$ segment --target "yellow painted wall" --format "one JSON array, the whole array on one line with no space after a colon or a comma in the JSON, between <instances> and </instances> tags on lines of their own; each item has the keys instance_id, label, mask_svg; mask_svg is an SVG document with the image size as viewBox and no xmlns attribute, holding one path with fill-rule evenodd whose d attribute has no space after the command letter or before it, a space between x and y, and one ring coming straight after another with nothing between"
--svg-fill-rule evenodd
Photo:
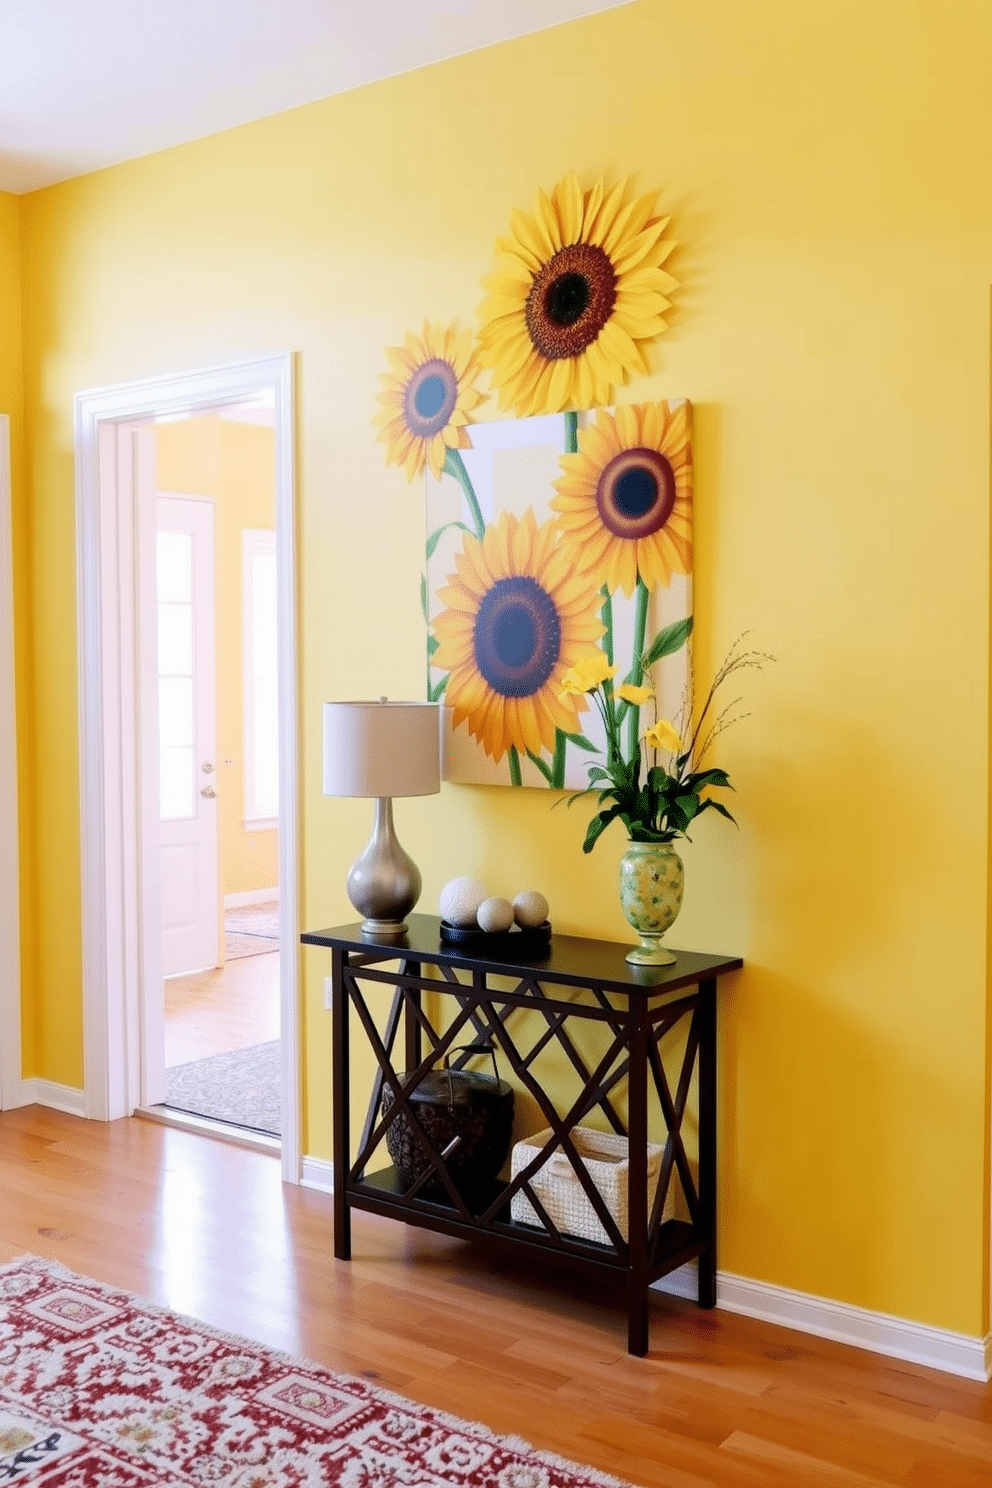
<instances>
[{"instance_id":1,"label":"yellow painted wall","mask_svg":"<svg viewBox=\"0 0 992 1488\"><path fill-rule=\"evenodd\" d=\"M11 537L14 567L13 584L14 641L19 795L19 851L21 915L20 952L23 988L33 988L35 936L33 883L34 835L32 828L33 782L33 702L29 638L29 516L24 465L24 408L21 318L21 200L7 193L0 192L0 412L10 417L11 499ZM22 1073L28 1078L35 1070L35 1000L27 994L22 999Z\"/></svg>"},{"instance_id":2,"label":"yellow painted wall","mask_svg":"<svg viewBox=\"0 0 992 1488\"><path fill-rule=\"evenodd\" d=\"M651 371L622 397L686 396L695 404L697 660L702 677L744 628L779 662L747 688L751 718L724 739L742 830L704 821L689 852L681 944L743 953L748 965L721 992L720 1265L729 1271L975 1335L987 1329L988 1145L986 934L988 855L989 284L992 279L992 11L984 0L701 0L640 2L38 193L24 201L25 366L33 479L38 778L74 747L75 647L72 574L71 398L76 389L233 360L278 347L299 352L300 626L304 923L315 927L349 919L344 873L368 833L368 803L325 800L320 781L320 702L373 690L421 697L423 493L386 465L370 428L384 349L426 319L471 324L494 248L514 209L574 167L586 185L602 173L658 192L680 246L670 264L682 286ZM551 812L544 793L446 787L439 797L398 804L397 829L424 869L426 909L452 873L479 872L498 890L524 882L545 888L559 929L623 937L615 885L619 835L582 857L580 810ZM78 818L70 770L39 798L39 1072L79 1071ZM323 955L305 955L306 1150L331 1151Z\"/></svg>"},{"instance_id":3,"label":"yellow painted wall","mask_svg":"<svg viewBox=\"0 0 992 1488\"><path fill-rule=\"evenodd\" d=\"M163 424L156 431L158 488L165 492L209 496L215 503L217 761L219 887L222 895L269 888L278 884L278 832L244 830L243 764L242 537L243 528L275 528L273 429L211 416Z\"/></svg>"}]
</instances>

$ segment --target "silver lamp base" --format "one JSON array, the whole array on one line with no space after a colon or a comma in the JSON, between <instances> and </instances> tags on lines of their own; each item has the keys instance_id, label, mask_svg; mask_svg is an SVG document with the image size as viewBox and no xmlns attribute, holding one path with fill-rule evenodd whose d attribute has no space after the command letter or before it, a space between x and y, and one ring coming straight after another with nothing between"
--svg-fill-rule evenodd
<instances>
[{"instance_id":1,"label":"silver lamp base","mask_svg":"<svg viewBox=\"0 0 992 1488\"><path fill-rule=\"evenodd\" d=\"M391 797L376 798L376 810L372 836L365 850L352 866L347 879L347 892L353 907L362 917L361 934L377 939L399 937L409 929L405 919L419 900L422 888L422 879L419 869L397 840L394 829Z\"/></svg>"}]
</instances>

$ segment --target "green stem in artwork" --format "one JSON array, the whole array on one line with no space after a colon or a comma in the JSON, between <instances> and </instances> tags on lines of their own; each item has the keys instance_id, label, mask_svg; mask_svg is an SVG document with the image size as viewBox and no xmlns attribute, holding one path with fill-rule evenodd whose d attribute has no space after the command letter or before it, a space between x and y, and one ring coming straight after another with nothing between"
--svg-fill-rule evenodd
<instances>
[{"instance_id":1,"label":"green stem in artwork","mask_svg":"<svg viewBox=\"0 0 992 1488\"><path fill-rule=\"evenodd\" d=\"M563 415L565 422L565 453L578 453L578 411L565 411Z\"/></svg>"},{"instance_id":2,"label":"green stem in artwork","mask_svg":"<svg viewBox=\"0 0 992 1488\"><path fill-rule=\"evenodd\" d=\"M602 597L601 615L604 626L604 634L602 644L603 650L610 665L614 664L614 641L612 596L608 586L604 584L601 591Z\"/></svg>"},{"instance_id":3,"label":"green stem in artwork","mask_svg":"<svg viewBox=\"0 0 992 1488\"><path fill-rule=\"evenodd\" d=\"M555 747L552 760L550 785L554 788L564 788L565 757L567 745L567 736L558 728L555 737Z\"/></svg>"},{"instance_id":4,"label":"green stem in artwork","mask_svg":"<svg viewBox=\"0 0 992 1488\"><path fill-rule=\"evenodd\" d=\"M508 750L507 754L509 767L511 785L518 786L522 786L522 780L519 756L516 747L511 745Z\"/></svg>"},{"instance_id":5,"label":"green stem in artwork","mask_svg":"<svg viewBox=\"0 0 992 1488\"><path fill-rule=\"evenodd\" d=\"M643 661L647 623L649 592L642 578L638 575L635 604L634 627L630 680L633 685L640 685L643 679ZM640 708L632 704L628 717L628 757L632 758L638 743Z\"/></svg>"},{"instance_id":6,"label":"green stem in artwork","mask_svg":"<svg viewBox=\"0 0 992 1488\"><path fill-rule=\"evenodd\" d=\"M469 473L459 450L449 447L446 451L443 470L455 478L462 488L478 538L482 539L485 532L485 524Z\"/></svg>"}]
</instances>

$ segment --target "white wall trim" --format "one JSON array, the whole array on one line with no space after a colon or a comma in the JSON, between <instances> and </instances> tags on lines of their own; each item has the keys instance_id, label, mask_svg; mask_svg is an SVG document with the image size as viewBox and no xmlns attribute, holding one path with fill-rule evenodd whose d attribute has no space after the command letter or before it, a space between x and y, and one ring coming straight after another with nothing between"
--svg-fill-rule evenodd
<instances>
[{"instance_id":1,"label":"white wall trim","mask_svg":"<svg viewBox=\"0 0 992 1488\"><path fill-rule=\"evenodd\" d=\"M302 1186L329 1193L333 1193L333 1164L328 1160L317 1158L306 1154L302 1159L301 1182Z\"/></svg>"},{"instance_id":2,"label":"white wall trim","mask_svg":"<svg viewBox=\"0 0 992 1488\"><path fill-rule=\"evenodd\" d=\"M133 1042L134 1008L139 1005L133 926L129 924L125 866L134 860L138 814L127 794L133 784L114 743L131 731L122 727L119 616L109 614L120 561L135 558L121 549L121 537L130 525L120 519L119 502L132 500L131 485L117 481L114 449L118 427L152 422L162 414L203 413L268 391L274 407L277 552L279 595L280 828L279 847L283 1177L299 1182L299 973L298 854L299 771L297 707L296 584L296 507L292 355L284 353L247 362L77 393L75 416L84 1038L86 1115L103 1121L129 1114L138 1106L128 1051Z\"/></svg>"},{"instance_id":3,"label":"white wall trim","mask_svg":"<svg viewBox=\"0 0 992 1488\"><path fill-rule=\"evenodd\" d=\"M235 908L279 901L280 897L279 885L267 888L224 894L223 899L224 908Z\"/></svg>"},{"instance_id":4,"label":"white wall trim","mask_svg":"<svg viewBox=\"0 0 992 1488\"><path fill-rule=\"evenodd\" d=\"M36 1105L81 1117L86 1116L85 1091L40 1078L30 1078L20 1082L11 1106L22 1107L32 1105Z\"/></svg>"},{"instance_id":5,"label":"white wall trim","mask_svg":"<svg viewBox=\"0 0 992 1488\"><path fill-rule=\"evenodd\" d=\"M717 1304L720 1308L896 1358L984 1382L992 1378L992 1338L966 1335L727 1273L720 1272L717 1283Z\"/></svg>"},{"instance_id":6,"label":"white wall trim","mask_svg":"<svg viewBox=\"0 0 992 1488\"><path fill-rule=\"evenodd\" d=\"M13 633L14 629L9 417L0 413L0 819L4 824L4 848L0 864L0 1111L20 1103L19 1090L21 1083L21 998L18 811L15 681Z\"/></svg>"}]
</instances>

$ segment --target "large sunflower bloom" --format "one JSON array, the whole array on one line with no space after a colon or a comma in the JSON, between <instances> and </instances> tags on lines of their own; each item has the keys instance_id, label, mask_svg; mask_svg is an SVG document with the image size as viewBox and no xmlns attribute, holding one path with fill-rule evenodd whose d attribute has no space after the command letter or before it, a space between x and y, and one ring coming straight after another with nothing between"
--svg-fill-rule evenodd
<instances>
[{"instance_id":1,"label":"large sunflower bloom","mask_svg":"<svg viewBox=\"0 0 992 1488\"><path fill-rule=\"evenodd\" d=\"M534 753L554 749L557 729L569 734L578 731L578 714L587 701L559 696L566 671L594 652L603 630L595 587L590 580L576 575L572 555L558 546L552 520L538 527L532 509L520 519L505 510L480 539L467 534L447 586L438 592L446 607L433 624L439 645L431 661L449 673L444 701L453 709L453 727L466 722L470 733L496 762L511 748Z\"/></svg>"},{"instance_id":2,"label":"large sunflower bloom","mask_svg":"<svg viewBox=\"0 0 992 1488\"><path fill-rule=\"evenodd\" d=\"M661 267L674 245L662 238L669 219L654 217L654 193L625 201L625 181L606 193L602 179L584 194L574 173L570 173L547 195L540 191L533 216L518 210L512 214L510 236L497 241L497 251L505 256L484 285L489 295L481 307L480 362L491 369L500 394L500 405L525 416L610 403L612 386L625 382L630 374L649 371L642 347L665 329L663 314L670 304L666 295L675 282Z\"/></svg>"},{"instance_id":3,"label":"large sunflower bloom","mask_svg":"<svg viewBox=\"0 0 992 1488\"><path fill-rule=\"evenodd\" d=\"M407 333L404 346L385 349L391 372L381 375L384 387L377 397L381 406L373 418L387 447L386 462L402 466L410 482L428 466L436 478L442 474L447 448L470 448L470 440L465 428L470 414L484 397L473 385L480 372L470 332L460 333L454 328L433 327L425 322L421 336Z\"/></svg>"},{"instance_id":4,"label":"large sunflower bloom","mask_svg":"<svg viewBox=\"0 0 992 1488\"><path fill-rule=\"evenodd\" d=\"M561 539L581 571L593 575L612 592L621 588L630 597L640 576L648 589L669 584L673 573L689 574L692 556L691 524L692 478L689 405L661 403L619 406L613 415L601 409L594 423L579 431L579 452L560 456L564 474L554 483L558 494L551 501Z\"/></svg>"}]
</instances>

